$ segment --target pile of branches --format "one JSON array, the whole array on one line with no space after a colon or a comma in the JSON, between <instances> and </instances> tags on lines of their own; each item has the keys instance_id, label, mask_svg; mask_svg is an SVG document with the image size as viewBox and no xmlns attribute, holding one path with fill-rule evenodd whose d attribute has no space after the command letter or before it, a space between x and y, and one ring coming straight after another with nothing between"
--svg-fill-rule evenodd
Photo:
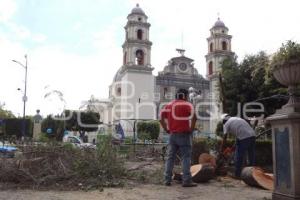
<instances>
[{"instance_id":1,"label":"pile of branches","mask_svg":"<svg viewBox=\"0 0 300 200\"><path fill-rule=\"evenodd\" d=\"M117 153L109 143L100 144L96 149L87 148L81 149L76 148L71 145L65 145L57 143L53 144L33 145L20 147L22 152L22 156L15 158L4 158L0 160L0 182L5 183L11 183L19 186L17 187L46 188L75 189L93 189L105 187L120 186L122 185L122 180L125 174L125 170L123 166L123 161L119 159Z\"/></svg>"},{"instance_id":2,"label":"pile of branches","mask_svg":"<svg viewBox=\"0 0 300 200\"><path fill-rule=\"evenodd\" d=\"M136 146L136 151L132 150L131 160L133 159L142 160L149 161L147 160L158 161L164 161L164 159L166 155L166 150L167 150L166 146L161 147L161 146L154 147L156 146L154 145L144 145L146 146L141 145L140 146Z\"/></svg>"}]
</instances>

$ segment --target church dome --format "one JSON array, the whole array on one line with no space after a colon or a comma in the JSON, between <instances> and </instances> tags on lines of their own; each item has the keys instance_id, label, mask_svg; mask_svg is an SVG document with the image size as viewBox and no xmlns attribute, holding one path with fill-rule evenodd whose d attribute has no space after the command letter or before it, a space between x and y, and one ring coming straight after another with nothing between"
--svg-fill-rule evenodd
<instances>
[{"instance_id":1,"label":"church dome","mask_svg":"<svg viewBox=\"0 0 300 200\"><path fill-rule=\"evenodd\" d=\"M225 26L224 22L220 20L220 18L218 18L218 20L215 22L214 27L225 27Z\"/></svg>"},{"instance_id":2,"label":"church dome","mask_svg":"<svg viewBox=\"0 0 300 200\"><path fill-rule=\"evenodd\" d=\"M113 79L113 82L116 82L121 81L122 76L121 71L121 67L116 73Z\"/></svg>"},{"instance_id":3,"label":"church dome","mask_svg":"<svg viewBox=\"0 0 300 200\"><path fill-rule=\"evenodd\" d=\"M143 10L139 7L139 4L136 4L136 7L132 9L131 14L145 14Z\"/></svg>"}]
</instances>

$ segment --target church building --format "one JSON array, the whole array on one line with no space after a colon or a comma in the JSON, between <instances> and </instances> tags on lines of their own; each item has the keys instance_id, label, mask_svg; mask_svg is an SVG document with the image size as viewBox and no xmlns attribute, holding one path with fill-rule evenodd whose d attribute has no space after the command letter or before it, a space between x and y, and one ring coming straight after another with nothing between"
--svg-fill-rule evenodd
<instances>
[{"instance_id":1,"label":"church building","mask_svg":"<svg viewBox=\"0 0 300 200\"><path fill-rule=\"evenodd\" d=\"M208 39L208 54L206 55L207 75L207 79L200 75L195 67L192 59L185 56L185 50L181 49L177 49L179 56L171 58L166 66L154 77L153 72L154 68L151 64L151 49L152 43L150 40L150 24L147 16L137 3L136 6L127 17L127 22L125 26L125 40L122 46L123 50L123 63L115 75L112 83L109 87L109 101L103 103L105 105L100 114L104 124L112 124L121 123L125 133L128 136L132 136L134 124L138 120L145 120L149 121L158 119L160 109L168 102L174 99L176 91L180 88L184 88L197 95L191 96L190 101L201 105L197 110L198 114L202 117L197 124L198 129L202 132L211 133L215 132L216 123L211 118L211 103L218 103L218 73L220 70L220 63L226 57L235 55L231 51L231 37L228 33L228 29L219 18L210 31L212 33Z\"/></svg>"}]
</instances>

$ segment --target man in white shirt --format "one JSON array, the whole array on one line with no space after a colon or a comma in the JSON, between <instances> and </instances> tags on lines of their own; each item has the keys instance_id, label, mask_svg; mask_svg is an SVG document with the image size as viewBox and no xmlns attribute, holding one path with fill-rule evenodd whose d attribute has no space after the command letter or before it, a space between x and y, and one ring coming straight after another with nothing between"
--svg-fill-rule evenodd
<instances>
[{"instance_id":1,"label":"man in white shirt","mask_svg":"<svg viewBox=\"0 0 300 200\"><path fill-rule=\"evenodd\" d=\"M255 132L253 129L245 120L238 117L232 117L227 114L223 114L222 117L224 128L223 127L224 132L223 145L225 144L227 137L228 133L235 135L236 139L235 160L235 175L236 177L240 177L243 165L244 157L245 159L245 154L248 153L249 165L249 166L253 166L255 161Z\"/></svg>"}]
</instances>

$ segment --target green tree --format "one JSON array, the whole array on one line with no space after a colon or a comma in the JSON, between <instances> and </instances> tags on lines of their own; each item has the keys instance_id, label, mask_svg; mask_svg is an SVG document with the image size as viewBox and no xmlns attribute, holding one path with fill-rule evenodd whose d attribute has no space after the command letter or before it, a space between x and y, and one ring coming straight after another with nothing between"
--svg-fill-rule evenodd
<instances>
[{"instance_id":1,"label":"green tree","mask_svg":"<svg viewBox=\"0 0 300 200\"><path fill-rule=\"evenodd\" d=\"M46 133L49 128L52 130L52 134L49 134L56 138L56 140L61 141L65 130L75 131L79 131L82 137L84 133L85 132L96 131L98 128L100 116L99 113L89 111L87 112L73 111L69 110L65 110L64 113L58 116L58 115L54 117L50 115L45 119L43 120L42 125L42 132Z\"/></svg>"},{"instance_id":2,"label":"green tree","mask_svg":"<svg viewBox=\"0 0 300 200\"><path fill-rule=\"evenodd\" d=\"M66 110L65 112L65 116L71 116L69 120L66 121L66 125L65 126L67 130L73 130L85 132L85 131L89 132L92 131L96 131L98 128L99 123L100 125L100 117L99 113L91 111L84 112L78 111L74 111Z\"/></svg>"},{"instance_id":3,"label":"green tree","mask_svg":"<svg viewBox=\"0 0 300 200\"><path fill-rule=\"evenodd\" d=\"M243 90L241 89L242 85L240 84L243 80L241 75L240 72L237 61L235 56L235 58L231 59L229 58L224 60L222 64L222 71L221 73L223 86L218 88L221 90L222 87L223 91L220 92L220 94L224 94L224 98L222 95L221 99L220 99L222 103L226 103L226 105L223 105L224 112L228 113L231 115L235 115L237 112L237 103L240 102L240 95L239 91ZM226 101L223 100L226 99Z\"/></svg>"},{"instance_id":4,"label":"green tree","mask_svg":"<svg viewBox=\"0 0 300 200\"><path fill-rule=\"evenodd\" d=\"M15 118L14 114L10 111L5 109L5 103L1 103L0 101L0 119L13 118Z\"/></svg>"},{"instance_id":5,"label":"green tree","mask_svg":"<svg viewBox=\"0 0 300 200\"><path fill-rule=\"evenodd\" d=\"M265 115L269 115L274 113L276 109L280 108L284 104L286 100L278 98L277 99L275 95L281 94L286 95L286 88L279 84L274 78L271 72L270 68L270 64L269 56L264 52L260 52L254 55L248 55L239 63L237 63L236 58L232 59L225 59L222 64L222 70L221 74L224 91L224 98L226 99L225 112L226 112L232 115L236 115L238 111L237 108L238 103L240 103L242 107L245 103L250 102L257 101L263 103L265 107Z\"/></svg>"},{"instance_id":6,"label":"green tree","mask_svg":"<svg viewBox=\"0 0 300 200\"><path fill-rule=\"evenodd\" d=\"M60 117L59 116L55 116L55 119L53 116L49 115L42 121L41 127L42 131L42 132L47 134L47 136L55 138L57 141L61 141L63 137L64 127L64 121L62 120L58 120L56 119ZM52 130L52 133L47 133L47 130L50 129Z\"/></svg>"}]
</instances>

